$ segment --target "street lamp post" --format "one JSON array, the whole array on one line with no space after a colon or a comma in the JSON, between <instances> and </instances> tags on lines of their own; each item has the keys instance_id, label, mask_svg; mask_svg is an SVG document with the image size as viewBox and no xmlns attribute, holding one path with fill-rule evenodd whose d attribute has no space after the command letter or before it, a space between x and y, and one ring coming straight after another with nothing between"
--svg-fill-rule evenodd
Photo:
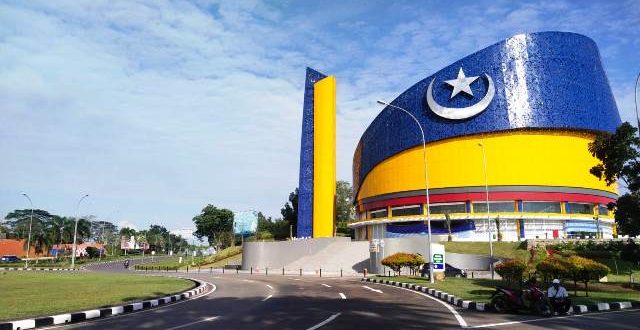
<instances>
[{"instance_id":1,"label":"street lamp post","mask_svg":"<svg viewBox=\"0 0 640 330\"><path fill-rule=\"evenodd\" d=\"M640 83L640 71L637 76L636 81L634 92L634 100L635 106L638 131L638 134L640 138L640 116L638 110L638 101L637 97L638 93L638 87Z\"/></svg>"},{"instance_id":2,"label":"street lamp post","mask_svg":"<svg viewBox=\"0 0 640 330\"><path fill-rule=\"evenodd\" d=\"M417 125L420 130L422 139L423 151L424 166L425 178L425 190L427 209L427 217L428 237L429 265L429 270L430 282L434 284L433 267L433 254L431 250L432 243L431 228L430 200L429 196L428 173L426 142L423 128L422 126L415 116L408 111L402 108L388 103L380 100L378 100L377 103L395 109L399 110L405 113L411 117Z\"/></svg>"},{"instance_id":3,"label":"street lamp post","mask_svg":"<svg viewBox=\"0 0 640 330\"><path fill-rule=\"evenodd\" d=\"M29 229L28 240L26 256L25 261L25 268L28 268L28 262L30 247L31 233L32 229L33 213L34 213L32 200L31 199L28 194L23 192L22 195L29 200L31 208L31 213L30 218Z\"/></svg>"},{"instance_id":4,"label":"street lamp post","mask_svg":"<svg viewBox=\"0 0 640 330\"><path fill-rule=\"evenodd\" d=\"M72 253L72 257L71 268L73 269L75 265L75 260L77 245L77 241L76 243L77 237L77 232L79 217L79 209L81 202L90 195L86 194L85 195L81 197L77 204L76 211L76 216L74 229L73 244Z\"/></svg>"},{"instance_id":5,"label":"street lamp post","mask_svg":"<svg viewBox=\"0 0 640 330\"><path fill-rule=\"evenodd\" d=\"M490 261L491 278L494 279L493 255L492 236L492 226L490 218L490 214L489 193L488 186L487 163L485 150L485 147L483 143L478 143L478 145L481 149L483 158L483 162L485 182L486 207L487 209L487 222L489 237Z\"/></svg>"}]
</instances>

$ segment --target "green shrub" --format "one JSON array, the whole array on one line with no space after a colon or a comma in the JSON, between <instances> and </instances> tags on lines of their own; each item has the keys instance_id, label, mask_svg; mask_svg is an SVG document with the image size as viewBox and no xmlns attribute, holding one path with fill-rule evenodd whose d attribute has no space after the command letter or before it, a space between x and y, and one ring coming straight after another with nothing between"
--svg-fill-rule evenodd
<instances>
[{"instance_id":1,"label":"green shrub","mask_svg":"<svg viewBox=\"0 0 640 330\"><path fill-rule=\"evenodd\" d=\"M526 264L520 260L514 259L510 259L504 261L496 266L495 271L505 280L510 283L513 282L519 282L521 281L525 271L527 268Z\"/></svg>"},{"instance_id":2,"label":"green shrub","mask_svg":"<svg viewBox=\"0 0 640 330\"><path fill-rule=\"evenodd\" d=\"M408 267L414 270L418 268L421 265L425 263L425 261L423 257L419 255L415 254L399 252L385 258L380 262L385 266L390 267L393 271L399 275L402 267Z\"/></svg>"},{"instance_id":3,"label":"green shrub","mask_svg":"<svg viewBox=\"0 0 640 330\"><path fill-rule=\"evenodd\" d=\"M567 271L571 266L569 262L565 259L561 257L552 256L548 256L537 265L536 266L536 271L542 278L544 282L549 282L555 278L561 279L560 278L568 277Z\"/></svg>"},{"instance_id":4,"label":"green shrub","mask_svg":"<svg viewBox=\"0 0 640 330\"><path fill-rule=\"evenodd\" d=\"M607 275L610 271L609 267L601 263L585 258L577 256L572 256L567 259L569 268L566 272L574 282L574 294L577 294L577 282L580 282L584 283L585 291L585 295L588 296L588 283L593 280L598 280Z\"/></svg>"}]
</instances>

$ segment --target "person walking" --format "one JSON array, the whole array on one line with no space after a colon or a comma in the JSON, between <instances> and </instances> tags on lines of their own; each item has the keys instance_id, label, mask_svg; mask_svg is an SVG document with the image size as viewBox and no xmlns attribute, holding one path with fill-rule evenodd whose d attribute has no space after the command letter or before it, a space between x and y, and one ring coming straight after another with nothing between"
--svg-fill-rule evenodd
<instances>
[{"instance_id":1,"label":"person walking","mask_svg":"<svg viewBox=\"0 0 640 330\"><path fill-rule=\"evenodd\" d=\"M563 315L567 314L571 305L571 301L567 291L564 287L560 285L559 279L555 279L552 281L552 285L547 291L547 295L553 308L554 315L558 314Z\"/></svg>"}]
</instances>

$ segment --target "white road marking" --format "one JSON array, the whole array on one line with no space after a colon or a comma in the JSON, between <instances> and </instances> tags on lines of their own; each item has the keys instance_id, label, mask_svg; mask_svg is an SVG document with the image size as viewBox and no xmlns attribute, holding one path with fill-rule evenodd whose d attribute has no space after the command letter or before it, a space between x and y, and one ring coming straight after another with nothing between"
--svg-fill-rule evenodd
<instances>
[{"instance_id":1,"label":"white road marking","mask_svg":"<svg viewBox=\"0 0 640 330\"><path fill-rule=\"evenodd\" d=\"M244 282L253 283L254 281L253 280L243 279Z\"/></svg>"},{"instance_id":2,"label":"white road marking","mask_svg":"<svg viewBox=\"0 0 640 330\"><path fill-rule=\"evenodd\" d=\"M179 304L186 303L202 298L209 295L213 293L217 290L217 286L215 284L203 281L202 282L212 286L212 290L205 294L189 299L185 299L150 309L146 309L134 312L121 314L116 315L105 318L101 318L84 322L80 322L80 324L87 324L100 322L104 320L110 320L123 317L127 317L132 315L136 315L140 313L153 312L158 310L167 308L172 307ZM64 324L60 325L42 328L43 330L48 329L56 329L66 327L70 324ZM182 278L181 276L176 278Z\"/></svg>"},{"instance_id":3,"label":"white road marking","mask_svg":"<svg viewBox=\"0 0 640 330\"><path fill-rule=\"evenodd\" d=\"M212 321L220 317L218 316L213 316L215 317L211 317L205 318L201 320L192 322L178 326L172 327L165 330L172 330L184 328L192 325L204 322Z\"/></svg>"},{"instance_id":4,"label":"white road marking","mask_svg":"<svg viewBox=\"0 0 640 330\"><path fill-rule=\"evenodd\" d=\"M379 293L384 293L380 290L371 288L371 287L366 286L362 286L362 287L371 291Z\"/></svg>"},{"instance_id":5,"label":"white road marking","mask_svg":"<svg viewBox=\"0 0 640 330\"><path fill-rule=\"evenodd\" d=\"M300 281L300 279L295 278L292 280L299 281Z\"/></svg>"},{"instance_id":6,"label":"white road marking","mask_svg":"<svg viewBox=\"0 0 640 330\"><path fill-rule=\"evenodd\" d=\"M388 286L418 294L433 300L441 304L447 308L454 316L458 322L460 326L464 328L468 327L467 323L453 307L447 303L424 293L405 288L397 287L389 285L386 286ZM385 284L380 284L383 285L387 285Z\"/></svg>"},{"instance_id":7,"label":"white road marking","mask_svg":"<svg viewBox=\"0 0 640 330\"><path fill-rule=\"evenodd\" d=\"M265 301L271 298L272 297L274 296L272 295L270 295L268 296L261 301Z\"/></svg>"},{"instance_id":8,"label":"white road marking","mask_svg":"<svg viewBox=\"0 0 640 330\"><path fill-rule=\"evenodd\" d=\"M322 285L329 288L332 287L330 285L322 283L321 285Z\"/></svg>"},{"instance_id":9,"label":"white road marking","mask_svg":"<svg viewBox=\"0 0 640 330\"><path fill-rule=\"evenodd\" d=\"M336 318L341 315L341 311L337 313L330 316L330 317L323 321L305 330L314 330L319 328L327 324L332 321Z\"/></svg>"},{"instance_id":10,"label":"white road marking","mask_svg":"<svg viewBox=\"0 0 640 330\"><path fill-rule=\"evenodd\" d=\"M499 323L487 324L478 325L469 327L470 328L485 328L524 323L530 323L544 321L549 321L553 320L562 319L579 318L577 317L586 318L597 318L603 314L619 313L632 312L638 312L638 309L630 309L628 310L621 310L605 312L599 312L595 314L580 314L564 316L558 316L543 318L534 319L518 321L512 321Z\"/></svg>"},{"instance_id":11,"label":"white road marking","mask_svg":"<svg viewBox=\"0 0 640 330\"><path fill-rule=\"evenodd\" d=\"M340 297L343 299L347 299L347 298L343 293L339 293Z\"/></svg>"},{"instance_id":12,"label":"white road marking","mask_svg":"<svg viewBox=\"0 0 640 330\"><path fill-rule=\"evenodd\" d=\"M267 287L273 290L274 289L271 285L267 284L266 285Z\"/></svg>"}]
</instances>

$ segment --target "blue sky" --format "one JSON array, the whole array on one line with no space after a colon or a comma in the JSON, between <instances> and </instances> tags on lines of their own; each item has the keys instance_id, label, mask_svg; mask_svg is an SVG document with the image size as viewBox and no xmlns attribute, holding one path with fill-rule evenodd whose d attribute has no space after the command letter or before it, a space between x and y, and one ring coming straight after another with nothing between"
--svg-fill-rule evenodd
<instances>
[{"instance_id":1,"label":"blue sky","mask_svg":"<svg viewBox=\"0 0 640 330\"><path fill-rule=\"evenodd\" d=\"M640 67L640 1L337 1L174 1L73 1L0 1L0 214L29 206L19 192L26 191L32 196L35 206L59 214L74 215L76 202L85 192L90 194L80 212L143 228L152 223L162 223L171 229L191 227L191 219L207 202L235 210L256 209L276 217L288 194L297 186L301 114L305 66L309 66L338 78L338 178L351 181L351 161L358 138L380 110L374 100L392 99L409 86L455 60L517 33L556 30L582 33L597 41L623 120L634 119L633 86Z\"/></svg>"}]
</instances>

